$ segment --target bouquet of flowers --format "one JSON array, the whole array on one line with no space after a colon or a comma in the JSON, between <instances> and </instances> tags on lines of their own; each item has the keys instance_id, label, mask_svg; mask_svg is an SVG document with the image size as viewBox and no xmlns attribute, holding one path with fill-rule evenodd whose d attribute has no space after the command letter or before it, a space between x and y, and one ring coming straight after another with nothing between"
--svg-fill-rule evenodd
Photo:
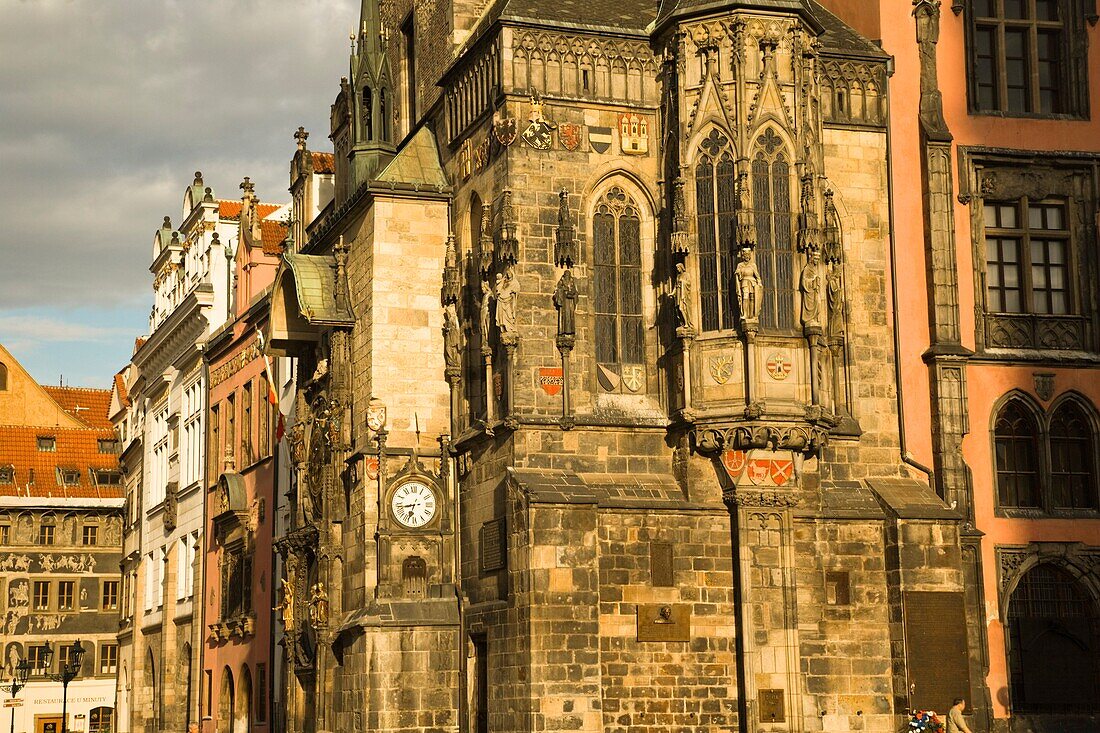
<instances>
[{"instance_id":1,"label":"bouquet of flowers","mask_svg":"<svg viewBox=\"0 0 1100 733\"><path fill-rule=\"evenodd\" d=\"M934 711L915 710L910 712L908 728L908 733L943 733L945 730L945 725L938 717Z\"/></svg>"}]
</instances>

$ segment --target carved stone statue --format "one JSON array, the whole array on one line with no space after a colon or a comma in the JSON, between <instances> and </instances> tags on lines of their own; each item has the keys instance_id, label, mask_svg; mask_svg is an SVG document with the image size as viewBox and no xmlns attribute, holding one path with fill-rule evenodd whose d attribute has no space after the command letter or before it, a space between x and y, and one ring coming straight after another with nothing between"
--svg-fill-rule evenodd
<instances>
[{"instance_id":1,"label":"carved stone statue","mask_svg":"<svg viewBox=\"0 0 1100 733\"><path fill-rule=\"evenodd\" d=\"M284 630L288 632L294 630L294 605L295 597L293 584L286 579L282 579L282 603L275 609L281 611L281 616L284 626Z\"/></svg>"},{"instance_id":2,"label":"carved stone statue","mask_svg":"<svg viewBox=\"0 0 1100 733\"><path fill-rule=\"evenodd\" d=\"M516 332L516 315L518 295L513 269L509 267L502 273L497 273L495 294L496 304L496 323L502 334L510 334Z\"/></svg>"},{"instance_id":3,"label":"carved stone statue","mask_svg":"<svg viewBox=\"0 0 1100 733\"><path fill-rule=\"evenodd\" d=\"M845 309L843 283L839 263L830 268L826 282L826 295L828 311L828 335L832 338L842 338L845 332Z\"/></svg>"},{"instance_id":4,"label":"carved stone statue","mask_svg":"<svg viewBox=\"0 0 1100 733\"><path fill-rule=\"evenodd\" d=\"M746 321L757 321L759 314L759 310L763 297L763 282L758 269L755 263L754 250L750 248L742 248L739 253L739 262L735 270L735 276L737 283L737 300L742 319Z\"/></svg>"},{"instance_id":5,"label":"carved stone statue","mask_svg":"<svg viewBox=\"0 0 1100 733\"><path fill-rule=\"evenodd\" d=\"M559 280L553 296L553 302L558 311L558 335L573 335L576 331L575 316L577 295L578 295L576 284L570 269L566 269Z\"/></svg>"},{"instance_id":6,"label":"carved stone statue","mask_svg":"<svg viewBox=\"0 0 1100 733\"><path fill-rule=\"evenodd\" d=\"M443 334L444 340L444 354L446 367L450 369L461 368L461 332L458 321L455 303L448 303L444 308Z\"/></svg>"},{"instance_id":7,"label":"carved stone statue","mask_svg":"<svg viewBox=\"0 0 1100 733\"><path fill-rule=\"evenodd\" d=\"M329 613L329 603L327 593L323 583L318 582L314 584L311 591L310 610L310 617L311 625L315 628L322 625L327 624Z\"/></svg>"},{"instance_id":8,"label":"carved stone statue","mask_svg":"<svg viewBox=\"0 0 1100 733\"><path fill-rule=\"evenodd\" d=\"M481 284L481 295L479 319L479 328L483 340L488 338L490 332L491 320L491 303L492 293L491 288L488 282L483 280Z\"/></svg>"},{"instance_id":9,"label":"carved stone statue","mask_svg":"<svg viewBox=\"0 0 1100 733\"><path fill-rule=\"evenodd\" d=\"M818 250L810 249L807 254L807 261L801 272L800 278L801 304L801 322L804 327L820 327L820 303L821 289L820 256Z\"/></svg>"},{"instance_id":10,"label":"carved stone statue","mask_svg":"<svg viewBox=\"0 0 1100 733\"><path fill-rule=\"evenodd\" d=\"M305 427L301 422L297 422L288 429L287 439L290 459L292 464L298 469L304 464L306 459L305 446Z\"/></svg>"},{"instance_id":11,"label":"carved stone statue","mask_svg":"<svg viewBox=\"0 0 1100 733\"><path fill-rule=\"evenodd\" d=\"M685 265L677 262L676 269L676 279L674 287L674 295L678 325L687 328L692 328L691 315L691 284L688 278Z\"/></svg>"}]
</instances>

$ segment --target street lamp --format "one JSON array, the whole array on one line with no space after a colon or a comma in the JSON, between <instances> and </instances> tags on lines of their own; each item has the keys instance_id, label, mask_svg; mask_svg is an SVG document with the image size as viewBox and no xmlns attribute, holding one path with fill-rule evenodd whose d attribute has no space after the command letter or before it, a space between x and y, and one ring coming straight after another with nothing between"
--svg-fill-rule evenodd
<instances>
[{"instance_id":1,"label":"street lamp","mask_svg":"<svg viewBox=\"0 0 1100 733\"><path fill-rule=\"evenodd\" d=\"M63 709L61 733L67 733L67 689L69 684L79 673L85 652L79 638L70 645L67 658L63 659L58 674L53 676L54 681L60 681L63 685ZM52 651L47 646L47 656L52 657Z\"/></svg>"},{"instance_id":2,"label":"street lamp","mask_svg":"<svg viewBox=\"0 0 1100 733\"><path fill-rule=\"evenodd\" d=\"M28 660L22 658L14 668L10 684L0 687L2 689L10 692L12 701L16 698L20 690L25 687L30 673L31 666ZM10 732L14 733L14 720L16 709L14 702L11 707L11 713Z\"/></svg>"}]
</instances>

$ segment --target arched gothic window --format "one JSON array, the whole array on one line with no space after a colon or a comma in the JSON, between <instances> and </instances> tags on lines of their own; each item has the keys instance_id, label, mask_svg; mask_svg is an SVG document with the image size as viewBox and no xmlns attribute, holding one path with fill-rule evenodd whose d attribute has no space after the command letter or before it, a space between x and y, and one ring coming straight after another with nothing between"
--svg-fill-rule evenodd
<instances>
[{"instance_id":1,"label":"arched gothic window","mask_svg":"<svg viewBox=\"0 0 1100 733\"><path fill-rule=\"evenodd\" d=\"M593 250L595 337L597 363L605 370L622 378L630 371L632 383L640 372L634 369L624 370L627 365L636 366L644 364L644 349L642 305L641 219L637 204L621 187L613 186L600 197L593 218Z\"/></svg>"},{"instance_id":2,"label":"arched gothic window","mask_svg":"<svg viewBox=\"0 0 1100 733\"><path fill-rule=\"evenodd\" d=\"M386 89L379 89L379 108L380 130L380 139L384 142L389 141L389 126L387 106L387 98Z\"/></svg>"},{"instance_id":3,"label":"arched gothic window","mask_svg":"<svg viewBox=\"0 0 1100 733\"><path fill-rule=\"evenodd\" d=\"M471 197L467 223L465 249L466 253L464 286L462 300L462 318L465 336L465 349L463 355L464 386L466 393L466 416L468 426L486 417L486 397L484 363L482 345L488 342L488 334L481 334L481 314L483 294L480 267L482 251L482 224L484 209L481 198L474 192Z\"/></svg>"},{"instance_id":4,"label":"arched gothic window","mask_svg":"<svg viewBox=\"0 0 1100 733\"><path fill-rule=\"evenodd\" d=\"M8 369L4 363L0 362L0 391L6 391L8 388Z\"/></svg>"},{"instance_id":5,"label":"arched gothic window","mask_svg":"<svg viewBox=\"0 0 1100 733\"><path fill-rule=\"evenodd\" d=\"M773 129L768 128L758 141L752 165L752 184L757 238L756 261L764 286L763 301L759 309L760 327L787 331L794 327L794 258L791 193L790 184L790 164L784 145Z\"/></svg>"},{"instance_id":6,"label":"arched gothic window","mask_svg":"<svg viewBox=\"0 0 1100 733\"><path fill-rule=\"evenodd\" d=\"M734 273L737 263L734 232L737 201L735 188L736 180L736 168L728 137L713 128L700 145L699 159L695 169L697 231L698 235L699 293L703 332L734 328L736 324Z\"/></svg>"},{"instance_id":7,"label":"arched gothic window","mask_svg":"<svg viewBox=\"0 0 1100 733\"><path fill-rule=\"evenodd\" d=\"M1100 621L1095 604L1077 581L1064 570L1049 564L1041 564L1028 571L1020 580L1008 604L1009 669L1012 708L1014 713L1094 713L1100 710L1100 659L1097 641Z\"/></svg>"},{"instance_id":8,"label":"arched gothic window","mask_svg":"<svg viewBox=\"0 0 1100 733\"><path fill-rule=\"evenodd\" d=\"M1038 484L1038 433L1036 424L1031 414L1019 401L1014 399L1004 406L996 419L994 433L997 486L999 502L1002 507L1013 507L1036 508L1040 506Z\"/></svg>"},{"instance_id":9,"label":"arched gothic window","mask_svg":"<svg viewBox=\"0 0 1100 733\"><path fill-rule=\"evenodd\" d=\"M1097 509L1096 479L1094 457L1095 445L1092 425L1079 407L1071 401L1065 401L1055 412L1051 419L1049 433L1050 466L1053 508Z\"/></svg>"},{"instance_id":10,"label":"arched gothic window","mask_svg":"<svg viewBox=\"0 0 1100 733\"><path fill-rule=\"evenodd\" d=\"M362 122L365 134L367 140L373 140L374 136L373 123L373 96L371 88L364 86L362 93Z\"/></svg>"}]
</instances>

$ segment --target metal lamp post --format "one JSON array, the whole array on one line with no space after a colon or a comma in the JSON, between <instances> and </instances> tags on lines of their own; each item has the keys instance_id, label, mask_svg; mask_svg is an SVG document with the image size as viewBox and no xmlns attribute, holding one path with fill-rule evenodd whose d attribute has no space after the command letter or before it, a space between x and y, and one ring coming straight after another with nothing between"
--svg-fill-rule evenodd
<instances>
[{"instance_id":1,"label":"metal lamp post","mask_svg":"<svg viewBox=\"0 0 1100 733\"><path fill-rule=\"evenodd\" d=\"M79 673L85 652L79 638L70 645L67 659L61 665L58 674L52 678L56 681L60 681L63 685L63 708L61 733L67 733L67 689L69 684Z\"/></svg>"},{"instance_id":2,"label":"metal lamp post","mask_svg":"<svg viewBox=\"0 0 1100 733\"><path fill-rule=\"evenodd\" d=\"M16 665L9 685L4 685L1 689L10 692L11 698L14 701L20 690L25 687L30 674L31 664L25 659L21 659ZM14 733L14 720L16 708L13 702L11 709L10 732Z\"/></svg>"}]
</instances>

